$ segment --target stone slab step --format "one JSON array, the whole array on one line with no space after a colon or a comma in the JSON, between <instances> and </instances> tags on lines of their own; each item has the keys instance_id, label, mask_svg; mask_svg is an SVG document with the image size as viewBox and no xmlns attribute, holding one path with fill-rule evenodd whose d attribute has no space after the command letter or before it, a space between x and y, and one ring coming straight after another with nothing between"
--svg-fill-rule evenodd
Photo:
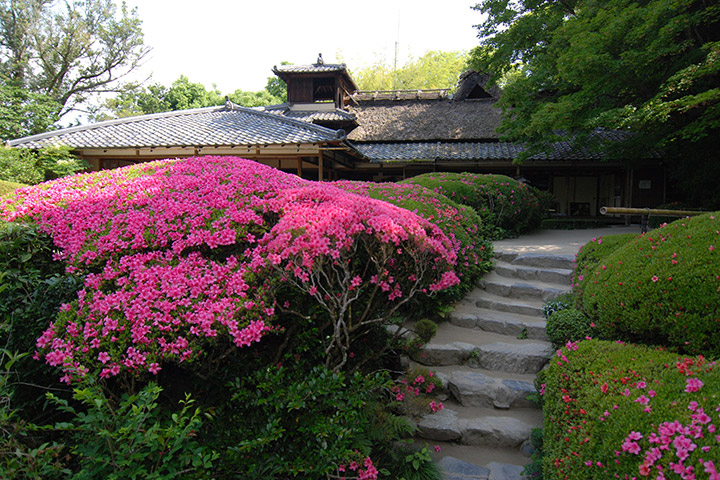
<instances>
[{"instance_id":1,"label":"stone slab step","mask_svg":"<svg viewBox=\"0 0 720 480\"><path fill-rule=\"evenodd\" d=\"M529 439L533 428L538 427L537 422L528 423L513 416L502 416L491 410L484 415L474 414L467 417L460 416L457 412L448 406L438 412L427 415L420 420L417 425L418 436L424 439L435 441L453 441L466 445L479 445L491 447L499 447L518 448Z\"/></svg>"},{"instance_id":2,"label":"stone slab step","mask_svg":"<svg viewBox=\"0 0 720 480\"><path fill-rule=\"evenodd\" d=\"M501 409L520 408L537 408L536 402L532 400L531 396L537 393L533 381L498 378L479 371L465 370L454 370L447 380L447 388L457 402L466 407L481 407Z\"/></svg>"},{"instance_id":3,"label":"stone slab step","mask_svg":"<svg viewBox=\"0 0 720 480\"><path fill-rule=\"evenodd\" d=\"M461 460L450 456L445 456L437 463L442 473L443 480L519 480L523 479L522 472L524 467L517 465L498 463L500 462L491 462L485 467Z\"/></svg>"},{"instance_id":4,"label":"stone slab step","mask_svg":"<svg viewBox=\"0 0 720 480\"><path fill-rule=\"evenodd\" d=\"M497 262L493 270L499 275L508 278L514 278L522 280L546 282L544 283L563 285L571 285L573 269L542 268L529 266L515 265L504 262Z\"/></svg>"},{"instance_id":5,"label":"stone slab step","mask_svg":"<svg viewBox=\"0 0 720 480\"><path fill-rule=\"evenodd\" d=\"M430 342L411 355L413 360L425 366L470 365L495 370L519 373L536 373L544 364L553 352L550 343L538 340L522 339L483 330L463 328L448 322L444 322L438 325L437 333Z\"/></svg>"},{"instance_id":6,"label":"stone slab step","mask_svg":"<svg viewBox=\"0 0 720 480\"><path fill-rule=\"evenodd\" d=\"M412 359L425 366L473 365L490 370L517 373L537 373L545 366L554 351L548 342L528 341L522 344L499 342L483 345L476 345L464 342L456 342L444 344L431 342L412 355Z\"/></svg>"},{"instance_id":7,"label":"stone slab step","mask_svg":"<svg viewBox=\"0 0 720 480\"><path fill-rule=\"evenodd\" d=\"M538 300L527 299L521 300L517 300L492 294L484 291L480 295L475 289L467 295L465 303L472 302L475 306L485 309L544 318L542 311L545 302Z\"/></svg>"},{"instance_id":8,"label":"stone slab step","mask_svg":"<svg viewBox=\"0 0 720 480\"><path fill-rule=\"evenodd\" d=\"M448 319L451 324L466 328L472 328L517 337L525 337L533 339L548 341L545 319L534 316L521 315L510 312L500 312L479 308L473 305L459 303L449 315Z\"/></svg>"},{"instance_id":9,"label":"stone slab step","mask_svg":"<svg viewBox=\"0 0 720 480\"><path fill-rule=\"evenodd\" d=\"M518 373L537 373L547 364L554 351L551 344L546 342L532 341L523 344L498 342L488 345L480 345L473 354L474 359L477 359L477 365L488 370L502 371Z\"/></svg>"},{"instance_id":10,"label":"stone slab step","mask_svg":"<svg viewBox=\"0 0 720 480\"><path fill-rule=\"evenodd\" d=\"M504 297L508 297L521 300L526 299L538 300L544 303L570 291L570 286L549 285L549 284L532 280L522 281L501 276L494 272L485 275L481 281L479 286L489 293Z\"/></svg>"},{"instance_id":11,"label":"stone slab step","mask_svg":"<svg viewBox=\"0 0 720 480\"><path fill-rule=\"evenodd\" d=\"M562 255L539 253L523 253L516 256L511 262L513 265L517 265L546 268L574 269L575 255Z\"/></svg>"}]
</instances>

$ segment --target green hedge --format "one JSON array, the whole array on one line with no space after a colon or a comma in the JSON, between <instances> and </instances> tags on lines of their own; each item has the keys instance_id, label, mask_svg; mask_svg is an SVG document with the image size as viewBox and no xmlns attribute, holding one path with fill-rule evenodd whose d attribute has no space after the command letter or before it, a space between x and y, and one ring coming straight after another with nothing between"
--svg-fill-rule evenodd
<instances>
[{"instance_id":1,"label":"green hedge","mask_svg":"<svg viewBox=\"0 0 720 480\"><path fill-rule=\"evenodd\" d=\"M613 253L618 249L638 236L632 233L620 234L594 238L589 242L581 247L576 255L576 265L573 273L572 286L576 295L581 295L585 284L592 275L592 273L604 260L608 256Z\"/></svg>"},{"instance_id":2,"label":"green hedge","mask_svg":"<svg viewBox=\"0 0 720 480\"><path fill-rule=\"evenodd\" d=\"M624 478L640 478L647 475L651 478L718 478L707 475L720 467L720 445L717 438L718 416L716 410L720 403L720 370L702 357L683 358L673 354L644 347L592 340L562 348L542 376L544 409L543 475L546 480L564 479L573 480ZM695 476L681 476L674 471L694 468ZM658 477L661 468L666 477Z\"/></svg>"},{"instance_id":3,"label":"green hedge","mask_svg":"<svg viewBox=\"0 0 720 480\"><path fill-rule=\"evenodd\" d=\"M8 194L19 188L26 186L25 184L15 182L11 182L0 180L0 196Z\"/></svg>"},{"instance_id":4,"label":"green hedge","mask_svg":"<svg viewBox=\"0 0 720 480\"><path fill-rule=\"evenodd\" d=\"M443 173L432 173L420 175L401 182L421 185L444 195L457 202L473 207L483 220L485 235L494 238L514 236L538 227L547 212L548 196L507 176L499 175L487 175L467 173Z\"/></svg>"},{"instance_id":5,"label":"green hedge","mask_svg":"<svg viewBox=\"0 0 720 480\"><path fill-rule=\"evenodd\" d=\"M720 218L715 214L707 214L689 219L680 219L666 226L635 238L606 256L598 255L595 268L589 266L592 261L583 247L584 258L578 260L586 266L576 290L580 295L580 302L587 315L596 323L600 337L677 348L681 352L720 356L720 256Z\"/></svg>"}]
</instances>

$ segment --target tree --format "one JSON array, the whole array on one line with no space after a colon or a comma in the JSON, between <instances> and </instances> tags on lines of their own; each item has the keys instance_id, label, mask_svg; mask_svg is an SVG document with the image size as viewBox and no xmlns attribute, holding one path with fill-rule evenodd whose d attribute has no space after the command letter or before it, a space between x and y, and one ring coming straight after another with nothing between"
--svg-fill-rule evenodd
<instances>
[{"instance_id":1,"label":"tree","mask_svg":"<svg viewBox=\"0 0 720 480\"><path fill-rule=\"evenodd\" d=\"M373 64L363 68L353 73L353 77L361 90L427 89L448 88L452 89L456 87L460 74L467 69L467 53L458 51L452 52L430 51L421 57L413 60L396 70L386 64L384 59L379 59Z\"/></svg>"},{"instance_id":2,"label":"tree","mask_svg":"<svg viewBox=\"0 0 720 480\"><path fill-rule=\"evenodd\" d=\"M157 83L150 85L146 88L137 84L128 85L114 97L107 99L98 110L91 115L91 120L98 121L129 116L222 105L226 102L224 97L214 84L211 90L207 90L203 84L191 82L188 77L181 75L169 88ZM239 105L250 107L282 103L284 100L273 95L267 90L252 92L238 89L227 95L231 101Z\"/></svg>"},{"instance_id":3,"label":"tree","mask_svg":"<svg viewBox=\"0 0 720 480\"><path fill-rule=\"evenodd\" d=\"M91 168L85 160L81 159L70 153L70 148L66 146L53 146L44 148L37 151L7 147L0 145L0 181L13 182L25 184L35 184L73 174Z\"/></svg>"},{"instance_id":4,"label":"tree","mask_svg":"<svg viewBox=\"0 0 720 480\"><path fill-rule=\"evenodd\" d=\"M10 88L11 110L25 116L40 117L25 122L14 128L24 134L37 133L69 112L78 109L92 94L117 91L120 84L119 80L137 67L149 50L144 46L141 24L134 9L129 11L123 2L118 15L118 9L112 0L66 0L59 2L52 0L0 0L0 81L6 90ZM34 97L43 99L43 107L37 111L28 108L28 99Z\"/></svg>"},{"instance_id":5,"label":"tree","mask_svg":"<svg viewBox=\"0 0 720 480\"><path fill-rule=\"evenodd\" d=\"M529 153L541 150L557 139L560 131L573 134L581 142L591 144L592 132L600 128L631 131L627 140L613 147L627 158L638 158L655 149L672 160L671 171L679 187L689 194L686 200L696 202L712 198L709 192L719 192L716 180L720 175L719 147L720 107L720 6L703 0L561 0L487 0L473 7L487 15L487 20L478 26L481 45L471 53L471 66L507 80L499 104L505 113L499 130L506 140L524 142L532 147ZM702 197L692 198L692 193L699 193Z\"/></svg>"}]
</instances>

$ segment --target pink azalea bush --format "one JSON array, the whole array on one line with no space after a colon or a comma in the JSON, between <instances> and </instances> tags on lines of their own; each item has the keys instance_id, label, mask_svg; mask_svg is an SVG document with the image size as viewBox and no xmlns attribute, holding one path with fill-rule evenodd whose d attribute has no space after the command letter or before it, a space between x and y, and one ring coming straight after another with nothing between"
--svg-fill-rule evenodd
<instances>
[{"instance_id":1,"label":"pink azalea bush","mask_svg":"<svg viewBox=\"0 0 720 480\"><path fill-rule=\"evenodd\" d=\"M63 369L65 382L94 371L107 378L120 374L157 374L166 362L197 361L209 346L224 343L242 348L256 343L275 328L278 308L292 312L295 296L277 298L284 287L313 299L333 327L325 346L326 366L340 368L347 363L353 337L385 322L415 295L430 294L455 286L459 280L453 269L457 258L454 245L435 225L399 207L347 193L328 184L310 182L248 160L231 157L199 157L160 161L120 169L70 177L21 190L0 205L3 220L38 223L54 240L57 258L67 263L67 269L86 276L76 301L66 305L38 341L37 357Z\"/></svg>"},{"instance_id":2,"label":"pink azalea bush","mask_svg":"<svg viewBox=\"0 0 720 480\"><path fill-rule=\"evenodd\" d=\"M593 340L576 343L570 342L560 350L542 379L542 391L545 417L543 474L545 479L638 479L642 478L695 480L706 479L720 479L720 394L720 373L715 362L701 357L686 357L645 347Z\"/></svg>"},{"instance_id":3,"label":"pink azalea bush","mask_svg":"<svg viewBox=\"0 0 720 480\"><path fill-rule=\"evenodd\" d=\"M340 180L333 183L338 188L364 196L383 200L411 211L419 215L439 227L452 242L458 259L455 271L462 282L453 292L457 298L475 286L480 277L490 269L493 252L491 243L482 236L483 221L471 207L462 205L442 195L420 185L408 183L379 183Z\"/></svg>"}]
</instances>

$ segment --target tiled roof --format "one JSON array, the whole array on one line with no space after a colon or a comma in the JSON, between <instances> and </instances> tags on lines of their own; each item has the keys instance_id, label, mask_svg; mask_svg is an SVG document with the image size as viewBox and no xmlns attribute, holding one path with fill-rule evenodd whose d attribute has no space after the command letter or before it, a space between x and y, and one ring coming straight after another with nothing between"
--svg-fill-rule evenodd
<instances>
[{"instance_id":1,"label":"tiled roof","mask_svg":"<svg viewBox=\"0 0 720 480\"><path fill-rule=\"evenodd\" d=\"M499 160L515 160L523 150L522 145L505 142L478 142L401 142L379 143L365 143L353 142L353 146L373 163L425 161L466 161ZM564 141L553 144L551 152L531 156L529 160L593 160L608 159L603 152L583 148L573 149L571 141ZM623 132L605 132L599 133L605 141L617 141L626 137Z\"/></svg>"},{"instance_id":2,"label":"tiled roof","mask_svg":"<svg viewBox=\"0 0 720 480\"><path fill-rule=\"evenodd\" d=\"M336 131L310 123L239 106L229 102L225 106L211 107L139 116L107 121L80 127L74 127L10 141L7 145L28 148L40 148L52 145L63 144L73 148L127 148L185 146L221 146L316 143L337 140L340 134Z\"/></svg>"},{"instance_id":3,"label":"tiled roof","mask_svg":"<svg viewBox=\"0 0 720 480\"><path fill-rule=\"evenodd\" d=\"M311 123L314 122L352 122L356 121L356 115L341 109L336 109L332 111L306 111L290 110L289 105L285 103L283 104L275 105L264 107L257 107L261 110L276 115L282 115L286 117Z\"/></svg>"},{"instance_id":4,"label":"tiled roof","mask_svg":"<svg viewBox=\"0 0 720 480\"><path fill-rule=\"evenodd\" d=\"M300 65L282 65L273 67L273 73L318 73L341 72L347 71L346 64L322 64Z\"/></svg>"}]
</instances>

